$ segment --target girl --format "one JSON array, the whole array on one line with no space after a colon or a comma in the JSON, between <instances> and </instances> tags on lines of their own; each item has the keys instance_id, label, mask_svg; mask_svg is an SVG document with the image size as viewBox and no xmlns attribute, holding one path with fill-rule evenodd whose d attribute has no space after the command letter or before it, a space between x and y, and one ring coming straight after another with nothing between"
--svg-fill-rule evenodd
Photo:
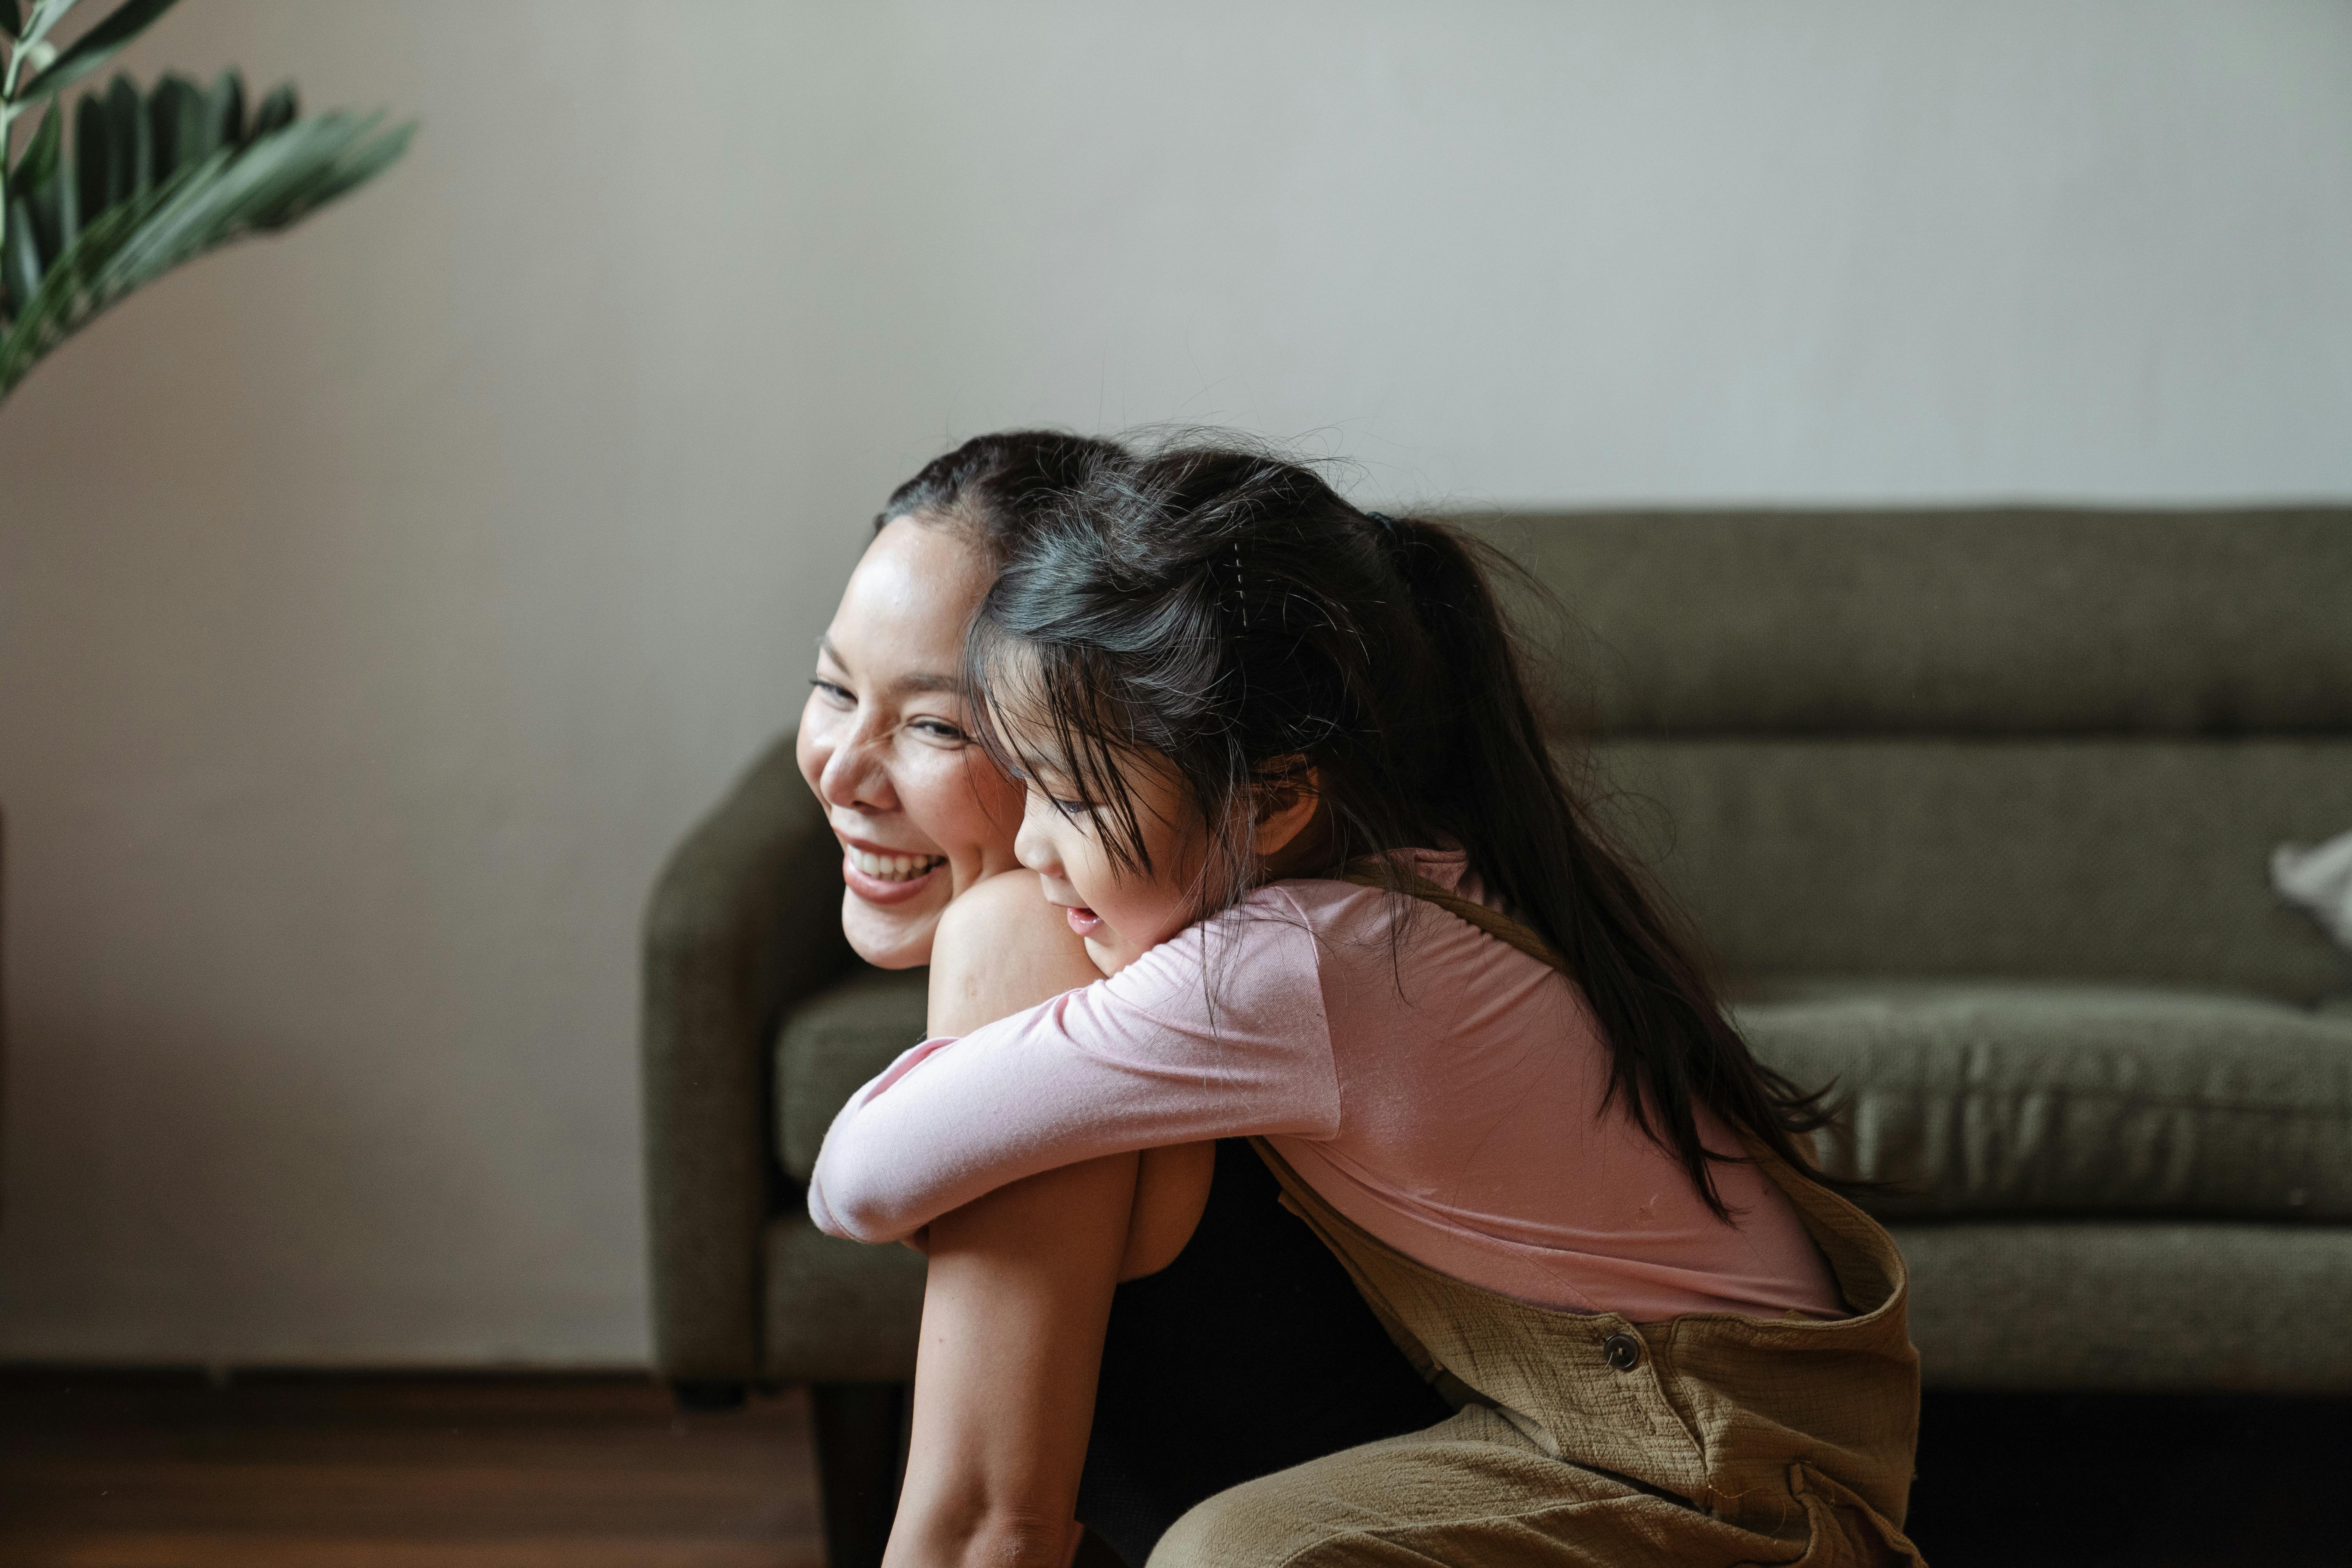
<instances>
[{"instance_id":1,"label":"girl","mask_svg":"<svg viewBox=\"0 0 2352 1568\"><path fill-rule=\"evenodd\" d=\"M1815 1176L1796 1140L1821 1121L1813 1101L1750 1058L1656 900L1601 841L1551 761L1495 599L1471 546L1442 527L1358 512L1303 468L1254 454L1189 447L1106 474L1013 555L973 623L965 664L984 746L1028 786L1016 853L1108 978L992 1023L910 1050L844 1108L808 1194L819 1225L869 1242L905 1238L968 1213L1019 1215L978 1242L1013 1262L995 1327L927 1311L909 1477L894 1556L948 1559L1009 1521L987 1549L1050 1561L1066 1542L1111 1266L1135 1274L1209 1246L1229 1269L1190 1283L1192 1313L1163 1313L1157 1353L1193 1370L1171 1385L1157 1456L1128 1420L1120 1456L1099 1412L1084 1474L1181 1467L1241 1437L1194 1420L1222 1325L1245 1337L1253 1258L1228 1247L1241 1146L1221 1146L1211 1180L1138 1184L1129 1163L1087 1203L1019 1212L1021 1186L1198 1140L1250 1138L1267 1184L1326 1246L1429 1403L1423 1428L1267 1471L1244 1467L1165 1518L1114 1521L1113 1542L1131 1563L1916 1561L1900 1531L1916 1428L1916 1364L1903 1327L1903 1269L1884 1233ZM1238 1390L1273 1430L1320 1424L1323 1395L1350 1393L1346 1371ZM933 995L986 964L983 886L941 921Z\"/></svg>"}]
</instances>

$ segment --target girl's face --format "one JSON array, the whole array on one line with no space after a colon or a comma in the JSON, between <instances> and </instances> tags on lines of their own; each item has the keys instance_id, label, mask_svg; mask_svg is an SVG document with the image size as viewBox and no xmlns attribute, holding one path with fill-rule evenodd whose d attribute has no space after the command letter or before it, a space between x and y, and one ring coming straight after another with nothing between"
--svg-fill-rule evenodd
<instances>
[{"instance_id":1,"label":"girl's face","mask_svg":"<svg viewBox=\"0 0 2352 1568\"><path fill-rule=\"evenodd\" d=\"M1013 836L1020 820L1020 791L971 739L959 671L965 631L992 579L986 563L954 530L901 517L878 533L854 574L820 647L815 679L802 717L796 748L801 772L825 806L829 825L843 845L843 930L859 956L884 969L927 964L938 918L954 896L984 878L1014 868Z\"/></svg>"},{"instance_id":2,"label":"girl's face","mask_svg":"<svg viewBox=\"0 0 2352 1568\"><path fill-rule=\"evenodd\" d=\"M1137 760L1125 770L1151 868L1150 873L1121 871L1103 844L1104 814L1055 801L1050 778L1030 785L1015 845L1020 863L1039 874L1047 901L1065 908L1091 960L1106 975L1115 973L1196 919L1196 885L1207 851L1206 821L1171 768Z\"/></svg>"}]
</instances>

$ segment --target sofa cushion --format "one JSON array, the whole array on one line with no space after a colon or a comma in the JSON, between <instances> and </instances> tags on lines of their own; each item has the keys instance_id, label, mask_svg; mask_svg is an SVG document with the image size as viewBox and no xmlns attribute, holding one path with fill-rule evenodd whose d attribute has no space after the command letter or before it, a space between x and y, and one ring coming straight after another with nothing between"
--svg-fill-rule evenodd
<instances>
[{"instance_id":1,"label":"sofa cushion","mask_svg":"<svg viewBox=\"0 0 2352 1568\"><path fill-rule=\"evenodd\" d=\"M891 971L863 969L803 1003L783 1019L775 1045L773 1083L776 1144L781 1164L796 1181L807 1182L831 1120L849 1097L902 1052L922 1040L925 1023L928 970Z\"/></svg>"},{"instance_id":2,"label":"sofa cushion","mask_svg":"<svg viewBox=\"0 0 2352 1568\"><path fill-rule=\"evenodd\" d=\"M2272 889L2267 871L2277 844L2318 842L2352 826L2352 738L2220 742L2153 738L2006 739L1886 736L1610 742L1595 753L1615 831L1655 868L1732 974L1883 974L2182 984L2309 1001L2352 984L2352 962Z\"/></svg>"},{"instance_id":3,"label":"sofa cushion","mask_svg":"<svg viewBox=\"0 0 2352 1568\"><path fill-rule=\"evenodd\" d=\"M1926 1387L2156 1392L2224 1390L2306 1396L2352 1394L2352 1226L2204 1222L2005 1220L1897 1224L1889 1227L1910 1271L1909 1326Z\"/></svg>"},{"instance_id":4,"label":"sofa cushion","mask_svg":"<svg viewBox=\"0 0 2352 1568\"><path fill-rule=\"evenodd\" d=\"M1827 980L1760 986L1734 1010L1758 1055L1806 1088L1834 1081L1848 1110L1823 1137L1824 1163L1843 1173L1898 1184L1864 1204L1887 1217L2013 1215L2234 1218L2278 1221L2352 1221L2352 1017L2241 995L2154 988Z\"/></svg>"},{"instance_id":5,"label":"sofa cushion","mask_svg":"<svg viewBox=\"0 0 2352 1568\"><path fill-rule=\"evenodd\" d=\"M1593 718L1604 732L1677 735L1916 733L1959 735L2347 733L2352 721L2352 510L2335 507L2209 511L2027 509L1518 514L1479 524L1571 607L1583 631L1540 615L1530 625L1566 671L1591 681Z\"/></svg>"},{"instance_id":6,"label":"sofa cushion","mask_svg":"<svg viewBox=\"0 0 2352 1568\"><path fill-rule=\"evenodd\" d=\"M865 1245L820 1234L802 1212L772 1217L764 1237L763 1375L781 1382L907 1381L913 1375L927 1268L923 1256L906 1247Z\"/></svg>"}]
</instances>

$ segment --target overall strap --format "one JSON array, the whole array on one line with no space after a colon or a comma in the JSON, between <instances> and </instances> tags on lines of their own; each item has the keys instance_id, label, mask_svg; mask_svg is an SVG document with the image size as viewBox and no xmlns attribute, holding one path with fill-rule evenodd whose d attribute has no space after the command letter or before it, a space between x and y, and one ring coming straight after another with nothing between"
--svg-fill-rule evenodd
<instances>
[{"instance_id":1,"label":"overall strap","mask_svg":"<svg viewBox=\"0 0 2352 1568\"><path fill-rule=\"evenodd\" d=\"M1434 905L1533 958L1562 973L1570 973L1566 962L1540 936L1505 915L1394 865L1361 859L1352 864L1342 879L1352 884L1391 891Z\"/></svg>"}]
</instances>

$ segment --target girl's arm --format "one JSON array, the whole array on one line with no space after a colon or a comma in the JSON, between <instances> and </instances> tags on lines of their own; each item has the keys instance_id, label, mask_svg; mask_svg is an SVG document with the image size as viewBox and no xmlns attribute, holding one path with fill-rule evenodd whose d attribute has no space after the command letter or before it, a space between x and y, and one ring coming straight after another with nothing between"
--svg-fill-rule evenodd
<instances>
[{"instance_id":1,"label":"girl's arm","mask_svg":"<svg viewBox=\"0 0 2352 1568\"><path fill-rule=\"evenodd\" d=\"M970 889L943 912L938 924L929 970L927 1034L939 1038L962 1035L1101 978L1058 909L1045 902L1031 872L1003 873ZM1205 1203L1214 1162L1214 1142L1206 1141L1143 1150L1135 1176L1129 1240L1116 1277L1122 1281L1154 1273L1171 1264L1189 1239ZM919 1251L931 1251L928 1226L906 1239ZM1117 1156L1064 1168L1113 1164Z\"/></svg>"},{"instance_id":2,"label":"girl's arm","mask_svg":"<svg viewBox=\"0 0 2352 1568\"><path fill-rule=\"evenodd\" d=\"M827 1233L871 1242L902 1239L941 1215L1034 1174L1103 1157L1242 1135L1329 1139L1339 1127L1340 1093L1325 1012L1318 938L1295 897L1277 886L1253 895L1248 908L1171 937L1110 977L1057 992L985 1026L953 1034L986 1014L934 1019L935 1037L908 1052L849 1100L829 1130L808 1185L811 1217ZM1014 966L1016 921L991 918L986 882L951 904L940 925L933 970L952 966L958 948L982 971L972 978L941 974L933 983L942 1003L961 1001L999 965ZM1034 886L1018 890L1030 922L1051 922L1059 912L1037 900ZM1045 924L1045 937L1066 943L1069 934Z\"/></svg>"},{"instance_id":3,"label":"girl's arm","mask_svg":"<svg viewBox=\"0 0 2352 1568\"><path fill-rule=\"evenodd\" d=\"M1090 1424L1102 1342L1115 1280L1165 1266L1187 1240L1205 1198L1213 1150L1205 1146L1111 1156L1043 1173L989 1194L933 1221L920 1241L929 1259L906 1479L886 1559L887 1568L940 1568L965 1564L1060 1568L1077 1544L1072 1516ZM1045 903L1032 877L1010 873L967 891L940 919L931 968L930 1033L960 1034L1098 977L1058 910Z\"/></svg>"}]
</instances>

